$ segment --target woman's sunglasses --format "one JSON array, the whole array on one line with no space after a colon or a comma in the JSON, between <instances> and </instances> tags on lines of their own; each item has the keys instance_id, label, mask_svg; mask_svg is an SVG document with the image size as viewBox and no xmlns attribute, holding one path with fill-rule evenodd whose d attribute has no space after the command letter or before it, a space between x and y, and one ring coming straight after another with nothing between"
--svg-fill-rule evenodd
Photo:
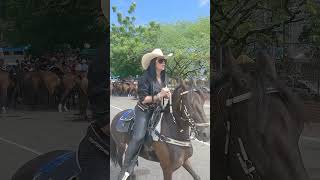
<instances>
[{"instance_id":1,"label":"woman's sunglasses","mask_svg":"<svg viewBox=\"0 0 320 180\"><path fill-rule=\"evenodd\" d=\"M157 60L159 64L161 64L166 63L166 59L159 59Z\"/></svg>"}]
</instances>

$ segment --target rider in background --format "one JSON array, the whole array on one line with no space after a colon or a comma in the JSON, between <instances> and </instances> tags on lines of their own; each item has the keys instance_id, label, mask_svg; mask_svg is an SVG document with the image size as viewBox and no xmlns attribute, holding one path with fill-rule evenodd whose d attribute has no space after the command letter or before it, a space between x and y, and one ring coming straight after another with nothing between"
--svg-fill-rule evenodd
<instances>
[{"instance_id":1,"label":"rider in background","mask_svg":"<svg viewBox=\"0 0 320 180\"><path fill-rule=\"evenodd\" d=\"M132 137L128 145L125 156L124 163L119 176L121 180L126 173L131 174L137 162L137 156L136 156L139 152L140 148L143 144L147 129L149 120L157 106L161 105L162 98L168 98L171 96L170 89L166 88L165 79L165 68L166 58L160 49L155 49L150 53L148 53L143 56L141 61L144 72L140 78L138 84L138 92L139 100L135 108L135 121L132 134Z\"/></svg>"},{"instance_id":2,"label":"rider in background","mask_svg":"<svg viewBox=\"0 0 320 180\"><path fill-rule=\"evenodd\" d=\"M81 75L82 66L79 59L78 61L77 59L75 66L75 74L81 78L80 74Z\"/></svg>"},{"instance_id":3,"label":"rider in background","mask_svg":"<svg viewBox=\"0 0 320 180\"><path fill-rule=\"evenodd\" d=\"M80 77L82 78L86 77L88 70L88 68L87 61L84 59L81 60L81 64Z\"/></svg>"},{"instance_id":4,"label":"rider in background","mask_svg":"<svg viewBox=\"0 0 320 180\"><path fill-rule=\"evenodd\" d=\"M24 71L29 72L33 72L34 71L33 64L32 66L31 62L28 61L25 67L24 66Z\"/></svg>"},{"instance_id":5,"label":"rider in background","mask_svg":"<svg viewBox=\"0 0 320 180\"><path fill-rule=\"evenodd\" d=\"M88 69L87 60L83 59L81 63L81 68L82 72L88 72Z\"/></svg>"}]
</instances>

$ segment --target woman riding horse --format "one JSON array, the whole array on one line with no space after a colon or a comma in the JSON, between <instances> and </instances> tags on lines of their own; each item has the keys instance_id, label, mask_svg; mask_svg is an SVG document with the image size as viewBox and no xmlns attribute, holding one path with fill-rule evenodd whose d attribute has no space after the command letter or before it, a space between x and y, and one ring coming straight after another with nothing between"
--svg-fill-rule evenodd
<instances>
[{"instance_id":1,"label":"woman riding horse","mask_svg":"<svg viewBox=\"0 0 320 180\"><path fill-rule=\"evenodd\" d=\"M143 143L144 138L146 134L147 129L149 120L157 106L160 106L162 98L169 98L171 95L169 88L163 88L166 86L165 81L165 66L166 58L160 49L155 49L150 53L148 53L143 56L141 61L144 71L143 75L139 81L138 88L139 100L135 108L135 123L133 129L132 137L130 141L125 155L124 164L122 167L119 177L121 180L125 174L131 174L134 168L128 168L134 166L137 160L137 156L136 155Z\"/></svg>"}]
</instances>

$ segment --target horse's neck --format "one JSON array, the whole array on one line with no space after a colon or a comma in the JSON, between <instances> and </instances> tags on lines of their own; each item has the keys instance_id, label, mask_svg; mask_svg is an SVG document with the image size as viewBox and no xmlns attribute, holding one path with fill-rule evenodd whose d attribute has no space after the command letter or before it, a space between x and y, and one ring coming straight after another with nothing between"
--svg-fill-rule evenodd
<instances>
[{"instance_id":1,"label":"horse's neck","mask_svg":"<svg viewBox=\"0 0 320 180\"><path fill-rule=\"evenodd\" d=\"M181 124L181 119L178 119L177 116L174 123L172 115L173 116L170 112L166 110L164 113L161 124L161 133L166 136L177 140L185 141L189 139L189 126L184 126L182 129L180 125ZM179 123L180 121L180 124Z\"/></svg>"}]
</instances>

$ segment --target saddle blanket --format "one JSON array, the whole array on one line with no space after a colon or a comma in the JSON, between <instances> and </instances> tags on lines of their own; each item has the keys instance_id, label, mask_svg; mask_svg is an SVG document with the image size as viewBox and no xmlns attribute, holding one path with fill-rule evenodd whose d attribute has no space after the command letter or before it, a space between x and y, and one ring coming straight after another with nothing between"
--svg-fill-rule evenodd
<instances>
[{"instance_id":1,"label":"saddle blanket","mask_svg":"<svg viewBox=\"0 0 320 180\"><path fill-rule=\"evenodd\" d=\"M135 113L133 109L127 109L129 110L125 110L121 115L118 121L117 120L116 129L118 132L130 132L132 128L133 122L135 117Z\"/></svg>"},{"instance_id":2,"label":"saddle blanket","mask_svg":"<svg viewBox=\"0 0 320 180\"><path fill-rule=\"evenodd\" d=\"M41 167L39 169L35 175L34 176L33 180L64 180L71 179L71 177L76 177L80 173L80 169L77 163L76 157L76 153L72 151L70 151L56 157Z\"/></svg>"}]
</instances>

